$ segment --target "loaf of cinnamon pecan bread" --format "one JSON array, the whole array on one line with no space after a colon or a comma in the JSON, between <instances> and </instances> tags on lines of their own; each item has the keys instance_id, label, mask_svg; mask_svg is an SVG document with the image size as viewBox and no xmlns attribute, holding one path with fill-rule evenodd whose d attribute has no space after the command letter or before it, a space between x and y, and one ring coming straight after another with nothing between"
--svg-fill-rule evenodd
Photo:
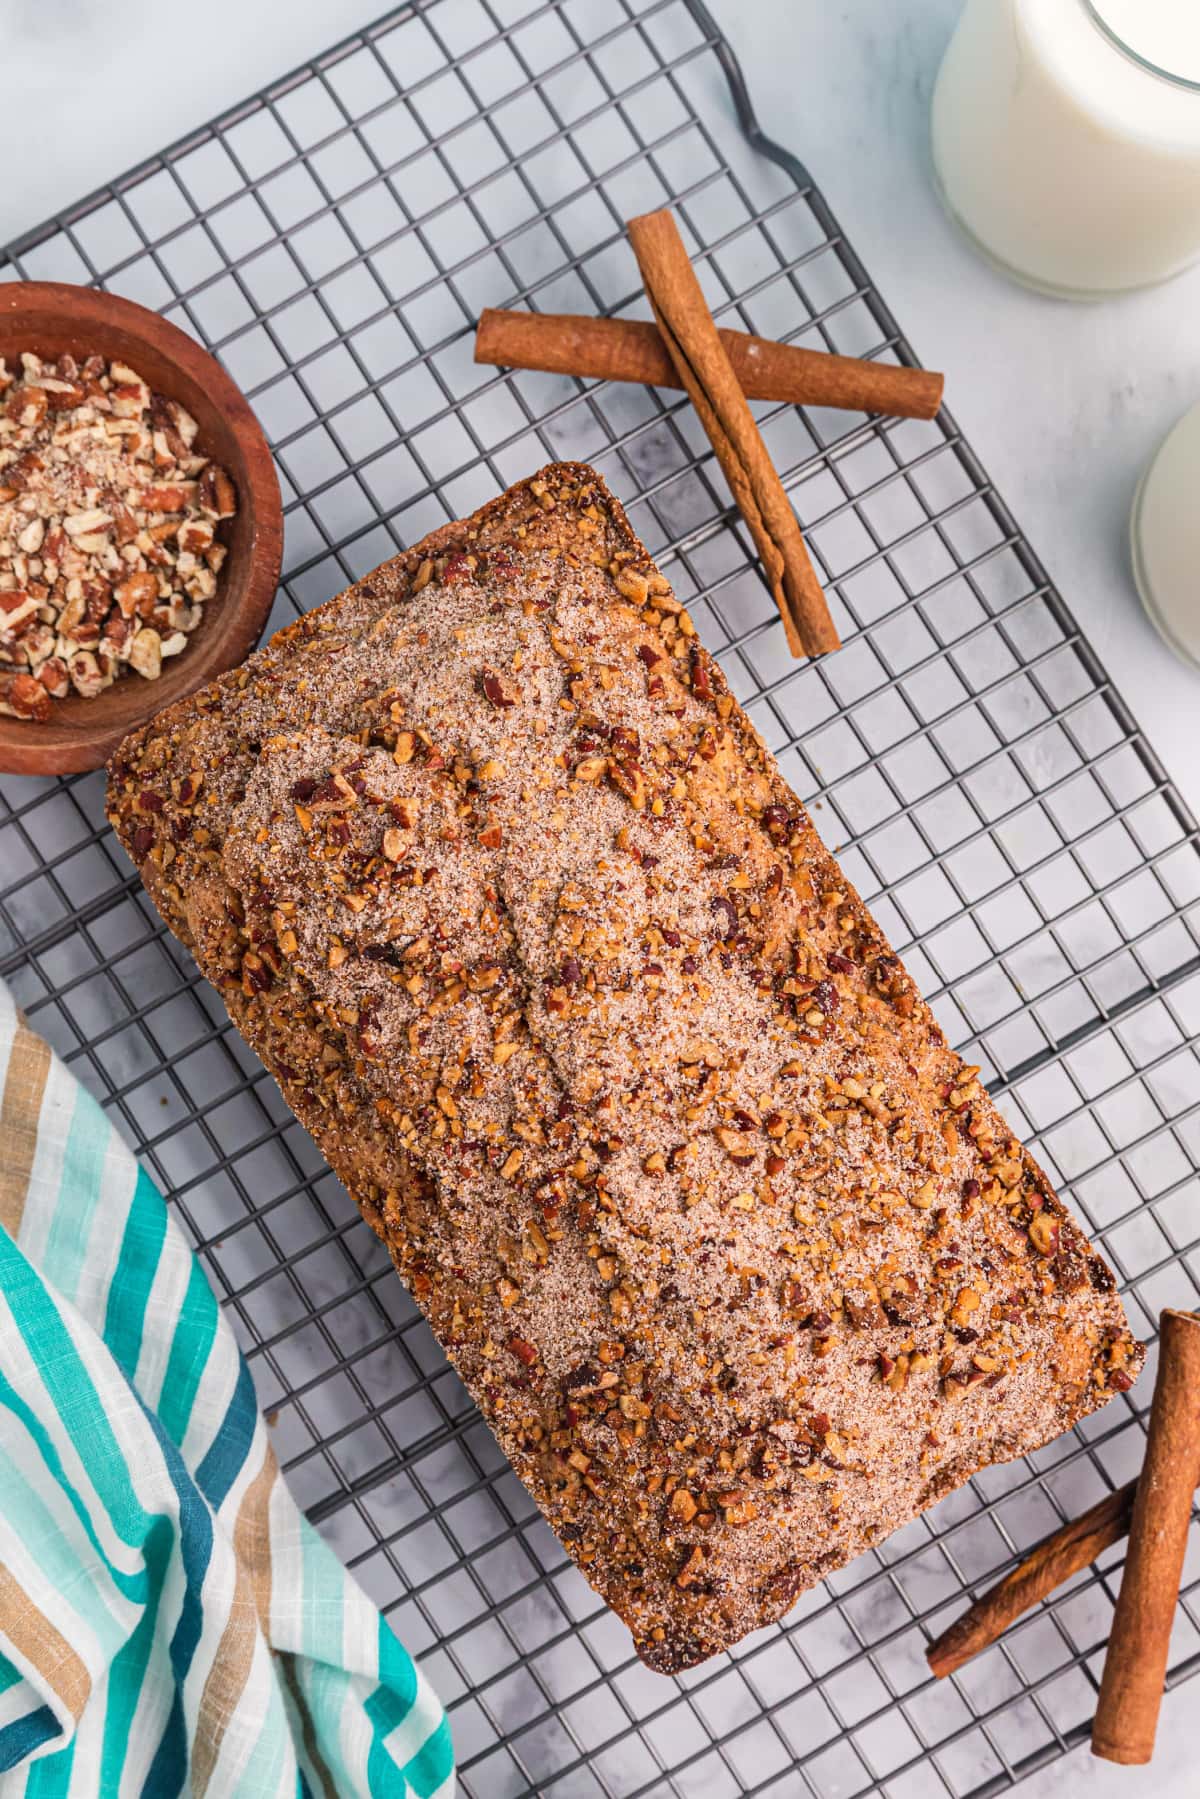
<instances>
[{"instance_id":1,"label":"loaf of cinnamon pecan bread","mask_svg":"<svg viewBox=\"0 0 1200 1799\"><path fill-rule=\"evenodd\" d=\"M799 1593L987 1465L1037 1447L1130 1383L1141 1362L1108 1271L957 1054L831 857L602 481L586 466L555 465L392 562L277 636L245 665L128 738L111 765L110 816L152 895L375 1228L492 1429L576 1562L629 1625L640 1653L657 1670L681 1670L785 1612Z\"/></svg>"}]
</instances>

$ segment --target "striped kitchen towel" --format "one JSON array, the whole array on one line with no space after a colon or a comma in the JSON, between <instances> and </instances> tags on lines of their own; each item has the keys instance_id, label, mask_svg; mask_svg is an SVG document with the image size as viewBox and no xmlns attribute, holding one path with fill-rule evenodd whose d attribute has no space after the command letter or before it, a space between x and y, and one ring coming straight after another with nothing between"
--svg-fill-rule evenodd
<instances>
[{"instance_id":1,"label":"striped kitchen towel","mask_svg":"<svg viewBox=\"0 0 1200 1799\"><path fill-rule=\"evenodd\" d=\"M198 1264L159 1195L91 1097L22 1021L0 985L0 1796L231 1795L448 1799L455 1783L448 1726L436 1699L387 1625L301 1515L281 1479L246 1367Z\"/></svg>"}]
</instances>

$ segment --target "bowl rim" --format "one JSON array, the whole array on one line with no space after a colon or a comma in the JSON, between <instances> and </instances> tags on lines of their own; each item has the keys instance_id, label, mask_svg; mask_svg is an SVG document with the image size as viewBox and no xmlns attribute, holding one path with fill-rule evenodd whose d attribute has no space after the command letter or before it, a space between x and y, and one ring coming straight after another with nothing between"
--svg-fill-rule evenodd
<instances>
[{"instance_id":1,"label":"bowl rim","mask_svg":"<svg viewBox=\"0 0 1200 1799\"><path fill-rule=\"evenodd\" d=\"M216 357L180 327L153 310L100 288L56 282L0 282L0 328L11 338L13 322L29 314L31 338L37 339L39 313L77 324L97 336L96 352L107 355L104 336L116 330L143 342L205 392L238 443L245 466L238 506L250 505L251 535L239 552L245 567L237 605L217 608L202 624L194 664L185 651L168 702L158 699L158 682L143 682L146 703L119 722L89 721L87 716L37 723L0 715L0 772L39 775L76 773L102 767L126 735L168 705L186 697L241 662L259 638L278 589L283 550L283 509L278 474L264 431L246 397Z\"/></svg>"}]
</instances>

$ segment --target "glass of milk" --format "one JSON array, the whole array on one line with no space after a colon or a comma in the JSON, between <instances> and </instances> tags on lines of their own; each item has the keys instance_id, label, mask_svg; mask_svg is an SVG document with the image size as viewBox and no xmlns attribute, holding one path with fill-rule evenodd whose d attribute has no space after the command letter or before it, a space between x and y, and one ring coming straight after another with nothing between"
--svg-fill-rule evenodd
<instances>
[{"instance_id":1,"label":"glass of milk","mask_svg":"<svg viewBox=\"0 0 1200 1799\"><path fill-rule=\"evenodd\" d=\"M1200 258L1200 0L967 0L937 77L932 106L932 151L939 188L951 216L990 260L1019 281L1049 294L1095 299L1166 280Z\"/></svg>"},{"instance_id":2,"label":"glass of milk","mask_svg":"<svg viewBox=\"0 0 1200 1799\"><path fill-rule=\"evenodd\" d=\"M1131 535L1134 576L1145 610L1170 648L1200 670L1200 413L1199 403L1176 424L1147 468L1134 503Z\"/></svg>"}]
</instances>

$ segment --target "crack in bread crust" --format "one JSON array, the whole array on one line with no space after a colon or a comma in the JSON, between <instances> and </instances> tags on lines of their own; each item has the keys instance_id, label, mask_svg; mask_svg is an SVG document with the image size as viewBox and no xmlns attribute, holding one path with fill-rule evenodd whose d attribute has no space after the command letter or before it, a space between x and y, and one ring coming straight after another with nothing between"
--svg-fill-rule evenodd
<instances>
[{"instance_id":1,"label":"crack in bread crust","mask_svg":"<svg viewBox=\"0 0 1200 1799\"><path fill-rule=\"evenodd\" d=\"M640 1655L664 1672L689 1666L784 1613L799 1593L989 1464L1036 1448L1132 1382L1141 1361L1108 1270L959 1057L831 856L598 475L560 463L440 532L288 629L237 670L128 738L110 768L110 815L165 920L187 945L376 1230L503 1447L576 1562L630 1626Z\"/></svg>"}]
</instances>

